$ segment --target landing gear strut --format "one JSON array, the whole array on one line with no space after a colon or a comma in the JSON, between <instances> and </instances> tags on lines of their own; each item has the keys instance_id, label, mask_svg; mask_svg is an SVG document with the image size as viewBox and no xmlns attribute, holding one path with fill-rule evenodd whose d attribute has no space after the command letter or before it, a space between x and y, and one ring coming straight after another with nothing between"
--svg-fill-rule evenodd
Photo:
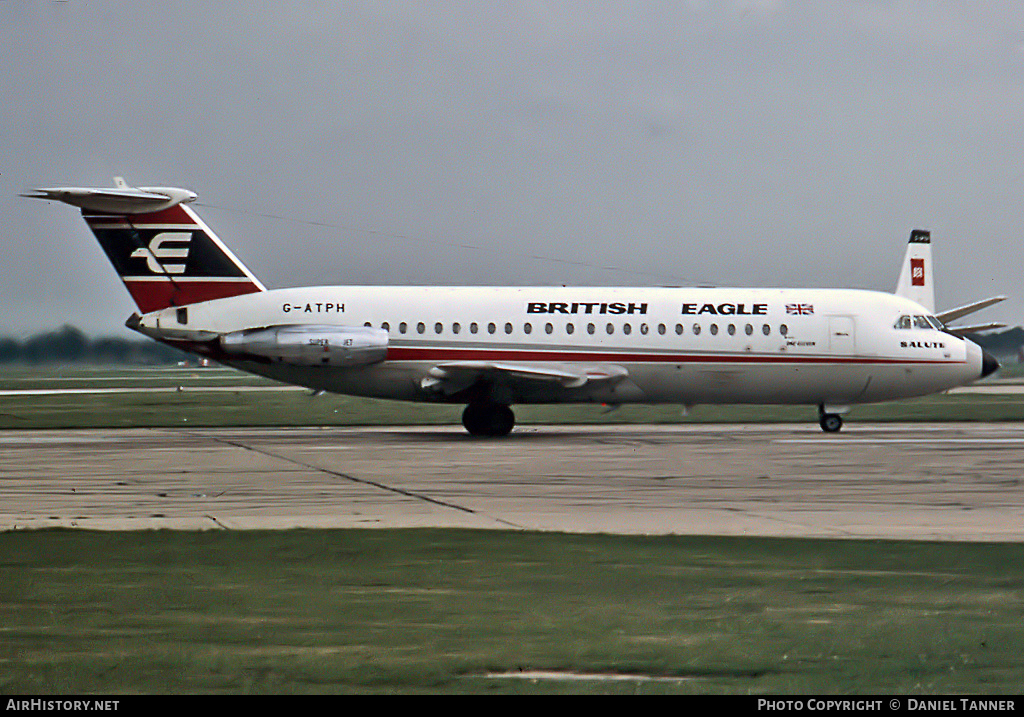
<instances>
[{"instance_id":1,"label":"landing gear strut","mask_svg":"<svg viewBox=\"0 0 1024 717\"><path fill-rule=\"evenodd\" d=\"M819 422L820 426L823 431L831 433L840 431L843 425L843 420L840 414L826 412L824 406L819 406Z\"/></svg>"},{"instance_id":2,"label":"landing gear strut","mask_svg":"<svg viewBox=\"0 0 1024 717\"><path fill-rule=\"evenodd\" d=\"M465 428L472 436L500 437L508 434L514 426L515 421L513 412L508 405L493 403L469 403L463 413L462 421Z\"/></svg>"}]
</instances>

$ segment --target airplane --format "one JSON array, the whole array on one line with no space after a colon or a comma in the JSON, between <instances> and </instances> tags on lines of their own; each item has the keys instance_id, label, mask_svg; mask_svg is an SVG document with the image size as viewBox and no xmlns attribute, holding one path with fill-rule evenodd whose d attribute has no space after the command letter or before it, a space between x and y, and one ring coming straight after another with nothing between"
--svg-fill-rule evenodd
<instances>
[{"instance_id":1,"label":"airplane","mask_svg":"<svg viewBox=\"0 0 1024 717\"><path fill-rule=\"evenodd\" d=\"M935 313L930 232L913 230L895 293L847 289L750 288L375 286L327 286L268 290L190 207L197 194L175 187L130 187L118 176L113 188L67 187L40 188L21 196L62 202L77 207L138 306L125 325L146 336L237 369L313 390L387 399L464 404L463 425L472 436L499 437L511 432L515 423L512 405L545 403L644 404L803 404L817 406L821 430L836 433L851 405L922 396L970 383L996 372L998 361L963 334L1004 326L996 323L954 327L948 323L1004 300L1002 295Z\"/></svg>"}]
</instances>

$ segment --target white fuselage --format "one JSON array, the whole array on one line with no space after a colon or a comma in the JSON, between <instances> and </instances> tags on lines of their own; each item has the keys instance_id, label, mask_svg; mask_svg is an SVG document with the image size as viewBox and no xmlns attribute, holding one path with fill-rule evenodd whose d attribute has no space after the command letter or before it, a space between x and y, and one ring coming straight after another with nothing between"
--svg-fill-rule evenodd
<instances>
[{"instance_id":1,"label":"white fuselage","mask_svg":"<svg viewBox=\"0 0 1024 717\"><path fill-rule=\"evenodd\" d=\"M506 403L593 402L610 403L745 403L843 405L924 395L971 382L981 375L982 353L977 344L932 327L897 328L901 316L924 317L930 312L913 301L887 293L853 290L725 288L474 287L325 287L274 290L209 301L143 315L140 328L156 337L222 334L268 326L305 325L385 328L388 333L386 360L358 368L273 364L229 359L224 361L241 369L319 390L401 400L446 400L424 386L436 366L453 362L497 362L519 366L565 367L597 374L611 367L628 372L626 380L572 384L519 383L498 399Z\"/></svg>"}]
</instances>

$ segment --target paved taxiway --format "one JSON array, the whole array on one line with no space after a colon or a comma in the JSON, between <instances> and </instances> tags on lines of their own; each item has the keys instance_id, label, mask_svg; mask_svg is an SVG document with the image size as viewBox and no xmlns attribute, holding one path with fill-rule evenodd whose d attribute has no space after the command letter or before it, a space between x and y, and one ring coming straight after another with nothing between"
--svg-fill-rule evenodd
<instances>
[{"instance_id":1,"label":"paved taxiway","mask_svg":"<svg viewBox=\"0 0 1024 717\"><path fill-rule=\"evenodd\" d=\"M660 534L764 535L1018 541L1024 539L1024 424L850 424L838 435L825 435L814 425L522 426L504 440L478 440L467 437L460 427L0 431L0 529L70 526L96 529L346 527L432 526Z\"/></svg>"}]
</instances>

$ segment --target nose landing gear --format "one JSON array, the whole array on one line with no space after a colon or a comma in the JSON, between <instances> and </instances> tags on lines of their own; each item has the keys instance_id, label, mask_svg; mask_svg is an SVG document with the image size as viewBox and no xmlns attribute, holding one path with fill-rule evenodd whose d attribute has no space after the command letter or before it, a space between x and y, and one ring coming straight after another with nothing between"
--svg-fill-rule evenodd
<instances>
[{"instance_id":1,"label":"nose landing gear","mask_svg":"<svg viewBox=\"0 0 1024 717\"><path fill-rule=\"evenodd\" d=\"M823 414L820 418L819 422L823 431L828 432L837 432L841 430L843 423L842 417L837 414Z\"/></svg>"},{"instance_id":2,"label":"nose landing gear","mask_svg":"<svg viewBox=\"0 0 1024 717\"><path fill-rule=\"evenodd\" d=\"M831 433L840 431L843 425L843 420L841 415L823 404L819 406L819 425L824 432Z\"/></svg>"}]
</instances>

